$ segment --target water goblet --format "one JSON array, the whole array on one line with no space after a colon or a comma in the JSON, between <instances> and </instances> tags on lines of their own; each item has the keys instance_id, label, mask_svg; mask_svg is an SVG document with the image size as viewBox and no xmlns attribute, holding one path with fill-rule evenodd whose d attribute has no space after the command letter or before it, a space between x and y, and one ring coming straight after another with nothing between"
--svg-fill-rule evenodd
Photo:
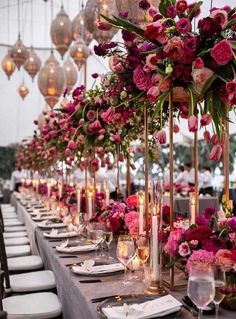
<instances>
[{"instance_id":1,"label":"water goblet","mask_svg":"<svg viewBox=\"0 0 236 319\"><path fill-rule=\"evenodd\" d=\"M213 300L215 292L215 288L214 273L212 266L208 264L204 263L196 263L198 264L193 264L190 270L188 282L187 293L192 302L197 306L199 310L198 319L202 319L202 313L204 308Z\"/></svg>"},{"instance_id":2,"label":"water goblet","mask_svg":"<svg viewBox=\"0 0 236 319\"><path fill-rule=\"evenodd\" d=\"M219 306L225 296L224 292L225 284L225 272L219 267L215 267L214 270L215 289L215 295L213 301L215 305L215 318L218 319L219 317Z\"/></svg>"}]
</instances>

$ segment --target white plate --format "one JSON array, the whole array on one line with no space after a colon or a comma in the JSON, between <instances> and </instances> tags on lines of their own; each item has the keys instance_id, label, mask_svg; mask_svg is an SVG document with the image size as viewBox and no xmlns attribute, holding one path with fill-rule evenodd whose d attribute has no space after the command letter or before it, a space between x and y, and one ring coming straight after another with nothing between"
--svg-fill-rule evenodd
<instances>
[{"instance_id":1,"label":"white plate","mask_svg":"<svg viewBox=\"0 0 236 319\"><path fill-rule=\"evenodd\" d=\"M72 266L71 269L72 272L79 275L86 275L90 276L101 275L116 273L122 272L124 271L124 267L121 263L118 263L114 264L98 265L93 266L90 270L88 270L82 266Z\"/></svg>"},{"instance_id":2,"label":"white plate","mask_svg":"<svg viewBox=\"0 0 236 319\"><path fill-rule=\"evenodd\" d=\"M57 246L56 249L58 252L69 253L86 252L90 251L94 251L95 249L95 245L83 245L85 246L79 245L81 246L65 247Z\"/></svg>"},{"instance_id":3,"label":"white plate","mask_svg":"<svg viewBox=\"0 0 236 319\"><path fill-rule=\"evenodd\" d=\"M38 222L45 220L49 220L54 219L56 218L53 216L38 216L36 217L32 217L32 220Z\"/></svg>"},{"instance_id":4,"label":"white plate","mask_svg":"<svg viewBox=\"0 0 236 319\"><path fill-rule=\"evenodd\" d=\"M46 224L43 222L39 222L41 223L37 223L37 226L40 228L44 228L48 229L55 228L60 228L65 227L67 226L63 223L52 223Z\"/></svg>"},{"instance_id":5,"label":"white plate","mask_svg":"<svg viewBox=\"0 0 236 319\"><path fill-rule=\"evenodd\" d=\"M66 232L54 234L44 232L44 234L43 232L44 237L49 238L56 238L54 239L61 238L68 238L72 237L77 236L77 233L75 232Z\"/></svg>"}]
</instances>

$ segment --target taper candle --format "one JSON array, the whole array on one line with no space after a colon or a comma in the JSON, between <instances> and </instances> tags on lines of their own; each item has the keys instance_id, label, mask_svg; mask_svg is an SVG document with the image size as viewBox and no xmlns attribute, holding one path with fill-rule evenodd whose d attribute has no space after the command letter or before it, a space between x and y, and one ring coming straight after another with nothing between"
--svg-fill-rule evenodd
<instances>
[{"instance_id":1,"label":"taper candle","mask_svg":"<svg viewBox=\"0 0 236 319\"><path fill-rule=\"evenodd\" d=\"M156 207L154 207L154 209L152 219L152 274L151 274L153 282L154 281L158 281L159 279L159 273L158 254L158 221L156 211Z\"/></svg>"},{"instance_id":2,"label":"taper candle","mask_svg":"<svg viewBox=\"0 0 236 319\"><path fill-rule=\"evenodd\" d=\"M144 232L144 193L142 192L138 192L138 196L139 208L139 234L143 234Z\"/></svg>"}]
</instances>

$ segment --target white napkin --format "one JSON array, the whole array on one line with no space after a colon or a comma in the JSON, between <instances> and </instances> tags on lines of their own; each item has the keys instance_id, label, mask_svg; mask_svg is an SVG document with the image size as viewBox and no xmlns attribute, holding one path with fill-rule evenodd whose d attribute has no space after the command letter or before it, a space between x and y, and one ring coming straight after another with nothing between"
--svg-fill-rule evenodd
<instances>
[{"instance_id":1,"label":"white napkin","mask_svg":"<svg viewBox=\"0 0 236 319\"><path fill-rule=\"evenodd\" d=\"M63 244L67 246L62 246L62 243L61 245L56 247L56 250L60 252L83 252L95 250L95 245L87 245L79 246L67 247L68 244L64 244L66 243Z\"/></svg>"},{"instance_id":2,"label":"white napkin","mask_svg":"<svg viewBox=\"0 0 236 319\"><path fill-rule=\"evenodd\" d=\"M108 319L146 319L158 317L162 318L164 316L171 313L178 311L181 307L182 304L172 296L168 294L168 295L149 301L139 304L134 304L130 305L124 304L123 306L105 307L103 309L104 314L106 315Z\"/></svg>"},{"instance_id":3,"label":"white napkin","mask_svg":"<svg viewBox=\"0 0 236 319\"><path fill-rule=\"evenodd\" d=\"M49 234L52 236L56 236L58 234L58 230L53 228Z\"/></svg>"},{"instance_id":4,"label":"white napkin","mask_svg":"<svg viewBox=\"0 0 236 319\"><path fill-rule=\"evenodd\" d=\"M120 271L124 270L124 266L120 263L114 263L116 264L101 265L89 267L85 267L83 264L80 266L73 266L72 268L73 272L79 274L83 275L92 274L100 274L109 273L113 272Z\"/></svg>"}]
</instances>

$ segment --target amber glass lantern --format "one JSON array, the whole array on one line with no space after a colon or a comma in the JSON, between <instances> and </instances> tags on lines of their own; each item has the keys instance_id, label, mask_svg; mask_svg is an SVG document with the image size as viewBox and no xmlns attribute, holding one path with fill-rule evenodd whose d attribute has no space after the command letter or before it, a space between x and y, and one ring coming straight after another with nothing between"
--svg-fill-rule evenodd
<instances>
[{"instance_id":1,"label":"amber glass lantern","mask_svg":"<svg viewBox=\"0 0 236 319\"><path fill-rule=\"evenodd\" d=\"M33 80L36 75L39 71L41 67L41 61L39 57L37 55L33 49L30 50L28 58L26 61L24 65L24 68L28 74L29 74L32 79Z\"/></svg>"},{"instance_id":2,"label":"amber glass lantern","mask_svg":"<svg viewBox=\"0 0 236 319\"><path fill-rule=\"evenodd\" d=\"M23 101L27 95L28 95L29 91L27 87L24 82L23 80L22 84L18 87L18 92L22 99Z\"/></svg>"},{"instance_id":3,"label":"amber glass lantern","mask_svg":"<svg viewBox=\"0 0 236 319\"><path fill-rule=\"evenodd\" d=\"M12 58L10 57L9 53L9 51L3 59L2 62L2 68L6 75L7 75L8 79L8 81L15 70L16 67Z\"/></svg>"},{"instance_id":4,"label":"amber glass lantern","mask_svg":"<svg viewBox=\"0 0 236 319\"><path fill-rule=\"evenodd\" d=\"M89 49L82 38L78 38L73 45L70 50L70 55L73 59L79 70L85 62L87 58L88 58L90 54L90 50Z\"/></svg>"},{"instance_id":5,"label":"amber glass lantern","mask_svg":"<svg viewBox=\"0 0 236 319\"><path fill-rule=\"evenodd\" d=\"M20 37L19 35L17 42L16 40L16 42L12 47L10 51L10 55L13 60L15 64L18 69L18 71L23 64L24 64L27 59L29 54Z\"/></svg>"}]
</instances>

